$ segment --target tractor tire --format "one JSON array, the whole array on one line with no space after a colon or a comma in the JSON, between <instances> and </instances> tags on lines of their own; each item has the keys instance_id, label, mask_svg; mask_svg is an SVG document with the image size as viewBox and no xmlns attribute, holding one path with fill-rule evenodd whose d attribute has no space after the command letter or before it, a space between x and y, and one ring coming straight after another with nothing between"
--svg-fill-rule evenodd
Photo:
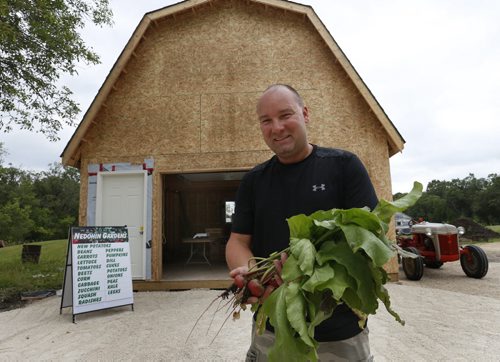
<instances>
[{"instance_id":1,"label":"tractor tire","mask_svg":"<svg viewBox=\"0 0 500 362\"><path fill-rule=\"evenodd\" d=\"M403 270L407 278L407 279L416 281L421 279L423 275L424 269L424 264L423 260L420 256L420 254L416 248L412 247L408 247L403 250L410 252L419 256L418 258L409 258L411 257L402 258L402 264Z\"/></svg>"},{"instance_id":2,"label":"tractor tire","mask_svg":"<svg viewBox=\"0 0 500 362\"><path fill-rule=\"evenodd\" d=\"M461 266L465 274L469 277L479 279L483 278L487 274L488 268L488 260L485 252L480 247L473 245L469 245L464 247L464 249L467 249L469 253L461 254L460 259Z\"/></svg>"},{"instance_id":3,"label":"tractor tire","mask_svg":"<svg viewBox=\"0 0 500 362\"><path fill-rule=\"evenodd\" d=\"M443 262L437 261L426 261L425 264L426 267L433 269L439 269L443 264Z\"/></svg>"}]
</instances>

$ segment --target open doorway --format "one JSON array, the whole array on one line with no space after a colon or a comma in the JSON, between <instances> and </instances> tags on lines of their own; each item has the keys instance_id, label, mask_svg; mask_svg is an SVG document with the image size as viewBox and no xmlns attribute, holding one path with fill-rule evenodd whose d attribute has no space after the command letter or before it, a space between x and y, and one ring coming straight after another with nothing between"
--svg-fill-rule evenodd
<instances>
[{"instance_id":1,"label":"open doorway","mask_svg":"<svg viewBox=\"0 0 500 362\"><path fill-rule=\"evenodd\" d=\"M164 204L163 225L163 272L162 279L172 281L209 280L223 280L228 279L228 272L225 260L225 248L231 229L232 215L234 211L234 202L239 184L245 172L213 172L209 173L195 173L169 174L163 176L163 200Z\"/></svg>"}]
</instances>

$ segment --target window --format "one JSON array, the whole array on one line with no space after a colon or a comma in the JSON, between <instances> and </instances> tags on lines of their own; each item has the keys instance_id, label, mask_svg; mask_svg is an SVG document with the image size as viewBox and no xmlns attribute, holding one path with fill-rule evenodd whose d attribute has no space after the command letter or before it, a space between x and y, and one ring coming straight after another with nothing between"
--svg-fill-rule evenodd
<instances>
[{"instance_id":1,"label":"window","mask_svg":"<svg viewBox=\"0 0 500 362\"><path fill-rule=\"evenodd\" d=\"M235 208L235 201L226 201L225 204L225 222L227 223L231 223L232 221L232 215L234 214Z\"/></svg>"}]
</instances>

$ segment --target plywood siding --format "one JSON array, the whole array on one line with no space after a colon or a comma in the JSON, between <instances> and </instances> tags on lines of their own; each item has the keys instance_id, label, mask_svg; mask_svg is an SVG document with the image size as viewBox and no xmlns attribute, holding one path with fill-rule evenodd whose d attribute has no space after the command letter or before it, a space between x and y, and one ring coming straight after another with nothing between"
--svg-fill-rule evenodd
<instances>
[{"instance_id":1,"label":"plywood siding","mask_svg":"<svg viewBox=\"0 0 500 362\"><path fill-rule=\"evenodd\" d=\"M81 146L81 169L85 171L88 164L126 162L137 164L148 158L154 159L153 245L153 279L159 279L159 266L161 259L162 212L161 173L245 170L269 158L271 154L261 137L255 111L256 102L262 91L271 83L286 83L298 88L310 110L312 120L309 126L310 140L319 145L343 148L355 152L366 166L373 181L379 197L389 199L391 194L388 139L386 132L313 25L306 16L252 2L229 0L219 0L188 11L165 17L148 28L90 127ZM80 223L85 224L86 186L85 177L82 172Z\"/></svg>"},{"instance_id":2,"label":"plywood siding","mask_svg":"<svg viewBox=\"0 0 500 362\"><path fill-rule=\"evenodd\" d=\"M269 152L261 138L255 114L255 104L259 95L269 84L277 82L289 83L301 91L312 113L311 140L319 144L346 148L360 154L378 185L388 176L387 161L388 156L386 136L363 100L314 27L305 16L258 4L227 0L214 2L198 9L170 16L150 27L120 77L86 138L88 142L82 149L82 156L90 162L102 162L103 158L111 160L154 157L156 171L169 172L175 169L222 168L247 168L269 156ZM207 166L200 165L200 157Z\"/></svg>"}]
</instances>

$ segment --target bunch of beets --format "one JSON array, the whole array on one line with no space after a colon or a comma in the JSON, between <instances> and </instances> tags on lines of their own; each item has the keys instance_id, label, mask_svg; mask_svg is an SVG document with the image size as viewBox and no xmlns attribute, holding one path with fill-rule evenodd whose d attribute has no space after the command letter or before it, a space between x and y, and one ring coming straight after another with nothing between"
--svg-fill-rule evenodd
<instances>
[{"instance_id":1,"label":"bunch of beets","mask_svg":"<svg viewBox=\"0 0 500 362\"><path fill-rule=\"evenodd\" d=\"M334 309L341 304L345 304L358 316L360 328L364 328L368 315L376 313L380 301L398 322L405 323L391 307L388 292L384 285L389 279L383 266L399 253L405 256L416 256L402 250L386 237L392 216L415 204L422 192L422 184L415 182L412 191L396 201L390 202L381 199L374 210L363 208L321 210L309 215L295 215L287 220L290 231L290 244L286 249L273 253L268 258L254 258L248 262L250 267L246 274L235 276L232 285L214 300L225 300L231 312L226 319L232 315L234 320L239 318L241 310L246 310L251 304L251 310L256 313L256 332L262 334L268 321L274 327L275 341L267 356L270 361L288 360L301 361L317 361L318 342L314 338L315 327L332 316Z\"/></svg>"},{"instance_id":2,"label":"bunch of beets","mask_svg":"<svg viewBox=\"0 0 500 362\"><path fill-rule=\"evenodd\" d=\"M258 304L263 304L265 300L269 297L274 290L284 283L281 277L282 268L289 256L284 250L283 252L270 254L269 258L262 259L258 262L257 258L250 259L257 261L255 265L249 269L248 273L244 276L240 274L236 275L233 280L233 284L222 293L219 297L223 299L229 299L232 294L233 308L233 318L237 319L241 310L245 310L247 304L253 305Z\"/></svg>"}]
</instances>

